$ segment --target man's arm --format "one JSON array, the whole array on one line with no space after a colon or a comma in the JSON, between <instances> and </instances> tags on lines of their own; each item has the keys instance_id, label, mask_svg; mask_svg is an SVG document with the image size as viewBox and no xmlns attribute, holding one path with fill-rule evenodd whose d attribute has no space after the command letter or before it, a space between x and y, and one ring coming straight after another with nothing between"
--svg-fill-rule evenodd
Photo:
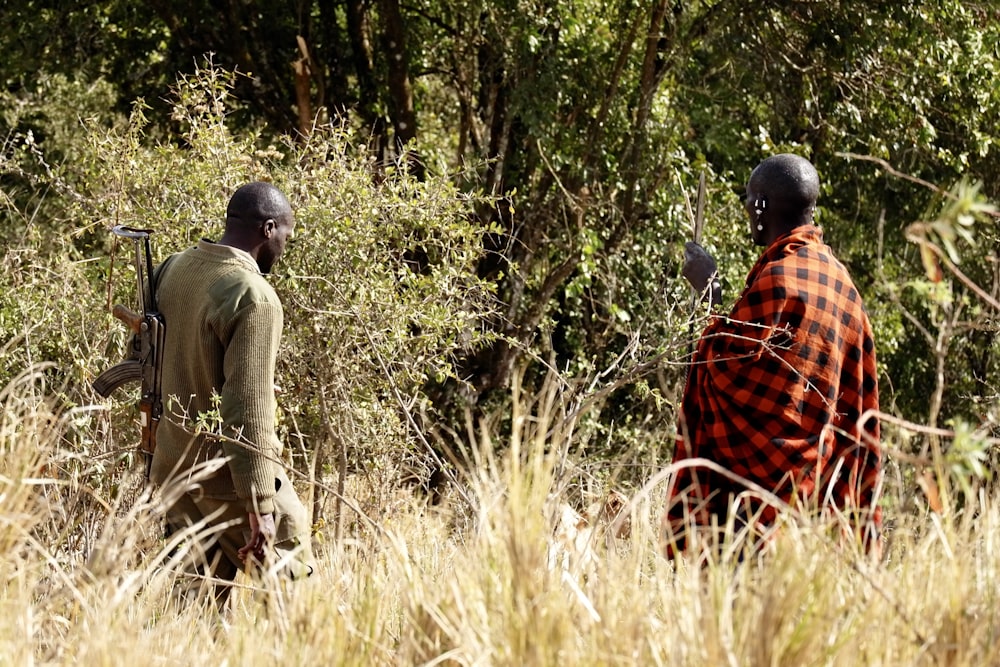
<instances>
[{"instance_id":1,"label":"man's arm","mask_svg":"<svg viewBox=\"0 0 1000 667\"><path fill-rule=\"evenodd\" d=\"M276 475L272 459L279 454L281 447L275 433L276 400L274 394L274 371L282 324L282 313L280 305L268 302L252 302L238 311L225 354L223 371L225 379L221 392L220 412L226 435L237 441L224 443L237 496L244 502L247 512L262 515L272 512Z\"/></svg>"}]
</instances>

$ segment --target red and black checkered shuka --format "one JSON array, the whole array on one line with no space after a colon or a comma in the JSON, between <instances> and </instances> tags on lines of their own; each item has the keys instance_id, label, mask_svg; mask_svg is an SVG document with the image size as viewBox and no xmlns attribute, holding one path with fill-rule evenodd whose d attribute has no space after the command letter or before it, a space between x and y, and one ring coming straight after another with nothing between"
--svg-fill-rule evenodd
<instances>
[{"instance_id":1,"label":"red and black checkered shuka","mask_svg":"<svg viewBox=\"0 0 1000 667\"><path fill-rule=\"evenodd\" d=\"M756 484L796 508L817 510L834 507L846 514L866 541L879 534L882 516L875 499L881 470L878 418L871 416L861 423L866 411L879 409L873 333L859 294L848 273L824 243L820 228L805 224L770 245L748 275L746 287L728 316L714 316L702 335L693 358L683 396L674 463L696 458L707 459L736 476ZM685 529L693 525L725 525L731 511L738 519L771 525L779 509L748 489L746 484L700 466L681 468L672 479L663 523L669 553L685 548Z\"/></svg>"}]
</instances>

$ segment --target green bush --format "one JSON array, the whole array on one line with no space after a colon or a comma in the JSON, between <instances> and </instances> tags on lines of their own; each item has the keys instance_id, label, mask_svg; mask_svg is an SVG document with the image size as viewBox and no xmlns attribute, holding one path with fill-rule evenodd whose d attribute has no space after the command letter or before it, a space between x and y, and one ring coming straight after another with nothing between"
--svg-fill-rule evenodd
<instances>
[{"instance_id":1,"label":"green bush","mask_svg":"<svg viewBox=\"0 0 1000 667\"><path fill-rule=\"evenodd\" d=\"M495 308L489 287L475 275L484 230L474 222L473 207L489 202L457 191L447 175L416 180L404 170L375 170L365 154L353 152L351 138L337 127L320 127L309 137L265 142L260 132L231 133L227 125L234 74L207 66L175 86L173 120L182 131L173 143L150 139L141 101L126 124L88 123L86 143L72 162L54 166L47 178L63 187L51 193L66 233L31 233L7 253L0 283L0 330L8 341L0 385L31 363L53 361L62 372L65 399L73 406L97 401L88 384L99 371L122 358L125 329L108 314L111 302L135 303L131 243L117 242L109 230L116 224L153 229L154 263L202 238L221 236L227 199L240 184L254 180L270 180L287 194L297 215L296 235L271 279L285 304L285 334L279 369L283 436L301 471L318 466L322 475L331 446L349 447L351 469L374 471L426 450L411 422L424 383L430 378L441 380L451 373L450 357L481 345L486 335L478 323ZM126 392L120 392L115 418L131 418ZM76 434L83 443L88 423Z\"/></svg>"}]
</instances>

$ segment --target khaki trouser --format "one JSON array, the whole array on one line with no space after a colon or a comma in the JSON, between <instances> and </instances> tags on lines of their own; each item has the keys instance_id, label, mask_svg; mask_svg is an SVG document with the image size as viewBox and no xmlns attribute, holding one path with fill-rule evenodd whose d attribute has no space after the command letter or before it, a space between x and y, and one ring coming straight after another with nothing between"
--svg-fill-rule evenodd
<instances>
[{"instance_id":1,"label":"khaki trouser","mask_svg":"<svg viewBox=\"0 0 1000 667\"><path fill-rule=\"evenodd\" d=\"M276 536L270 553L264 564L248 564L239 559L238 552L249 540L250 528L244 502L205 497L198 491L182 494L175 504L167 510L165 517L165 531L168 539L182 531L189 531L189 536L178 547L186 550L180 561L180 572L173 591L177 601L185 604L194 601L200 593L212 593L220 610L227 600L232 589L229 585L241 570L246 571L259 584L276 577L294 580L306 578L315 570L311 549L308 513L282 470L276 482L278 489L274 499Z\"/></svg>"}]
</instances>

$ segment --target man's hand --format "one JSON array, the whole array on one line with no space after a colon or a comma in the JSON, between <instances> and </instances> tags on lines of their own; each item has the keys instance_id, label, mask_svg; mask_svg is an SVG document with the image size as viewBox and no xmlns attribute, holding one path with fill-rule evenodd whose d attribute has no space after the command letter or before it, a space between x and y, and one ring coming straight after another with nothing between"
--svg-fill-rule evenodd
<instances>
[{"instance_id":1,"label":"man's hand","mask_svg":"<svg viewBox=\"0 0 1000 667\"><path fill-rule=\"evenodd\" d=\"M697 243L690 241L685 244L682 274L688 281L694 290L706 300L710 297L712 303L720 303L722 299L721 284L718 280L718 272L716 262L708 252ZM711 285L711 292L707 290Z\"/></svg>"},{"instance_id":2,"label":"man's hand","mask_svg":"<svg viewBox=\"0 0 1000 667\"><path fill-rule=\"evenodd\" d=\"M269 513L261 515L250 513L248 516L251 530L251 534L247 544L238 550L238 555L241 560L246 560L247 555L251 555L259 563L263 563L267 549L275 541L276 529L273 514Z\"/></svg>"}]
</instances>

